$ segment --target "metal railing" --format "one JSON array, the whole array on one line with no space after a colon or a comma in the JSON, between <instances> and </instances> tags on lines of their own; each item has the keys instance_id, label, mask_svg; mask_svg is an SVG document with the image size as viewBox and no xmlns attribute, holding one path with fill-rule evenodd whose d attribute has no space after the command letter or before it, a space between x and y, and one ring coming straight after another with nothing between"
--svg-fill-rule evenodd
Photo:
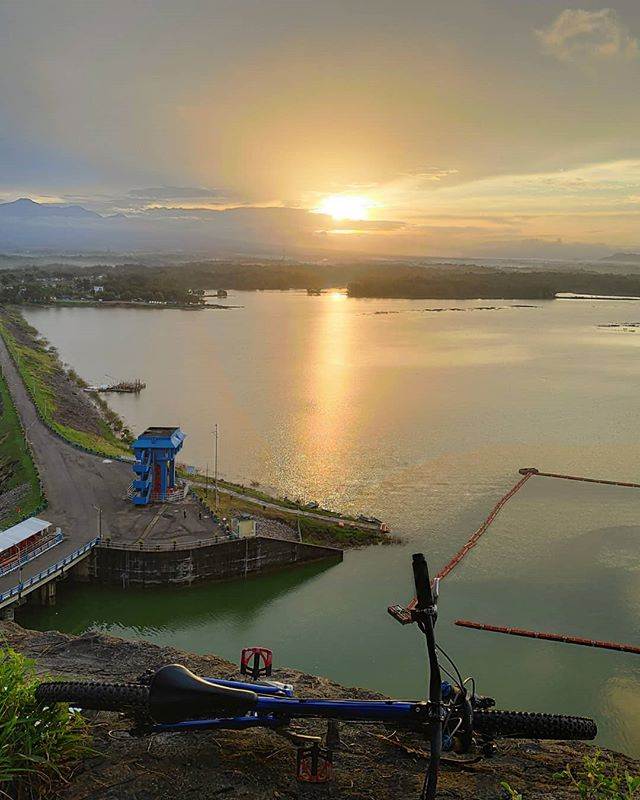
<instances>
[{"instance_id":1,"label":"metal railing","mask_svg":"<svg viewBox=\"0 0 640 800\"><path fill-rule=\"evenodd\" d=\"M58 529L55 535L37 547L22 553L14 558L10 563L0 567L0 577L18 569L25 564L62 542L65 538L62 532Z\"/></svg>"},{"instance_id":2,"label":"metal railing","mask_svg":"<svg viewBox=\"0 0 640 800\"><path fill-rule=\"evenodd\" d=\"M181 542L175 541L153 544L142 542L114 542L109 539L103 538L100 543L100 547L113 549L124 550L131 552L183 551L211 546L240 539L237 534L231 533L227 535L211 537L211 538L188 542Z\"/></svg>"},{"instance_id":3,"label":"metal railing","mask_svg":"<svg viewBox=\"0 0 640 800\"><path fill-rule=\"evenodd\" d=\"M64 558L53 564L46 569L18 584L5 592L0 594L0 604L17 595L18 597L24 591L30 587L40 582L49 576L74 563L79 557L92 549L100 542L100 538L96 537Z\"/></svg>"}]
</instances>

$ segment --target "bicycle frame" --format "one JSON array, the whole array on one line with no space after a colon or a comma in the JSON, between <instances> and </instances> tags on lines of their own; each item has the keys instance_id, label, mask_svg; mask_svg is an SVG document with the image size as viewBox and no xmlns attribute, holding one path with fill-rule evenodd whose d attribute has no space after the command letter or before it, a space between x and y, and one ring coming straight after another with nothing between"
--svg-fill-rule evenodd
<instances>
[{"instance_id":1,"label":"bicycle frame","mask_svg":"<svg viewBox=\"0 0 640 800\"><path fill-rule=\"evenodd\" d=\"M255 712L249 715L237 717L202 719L153 725L151 732L160 732L232 728L265 727L276 728L295 718L322 718L355 721L412 723L418 725L423 724L427 711L427 704L419 701L351 700L338 700L304 699L293 697L293 691L288 687L273 686L231 681L224 681L207 678L210 682L241 689L247 689L258 693L258 697Z\"/></svg>"}]
</instances>

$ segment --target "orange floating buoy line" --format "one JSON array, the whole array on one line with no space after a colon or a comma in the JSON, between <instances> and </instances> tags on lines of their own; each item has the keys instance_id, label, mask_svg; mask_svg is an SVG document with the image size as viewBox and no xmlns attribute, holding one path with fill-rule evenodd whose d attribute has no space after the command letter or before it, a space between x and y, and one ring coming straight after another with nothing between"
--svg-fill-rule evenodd
<instances>
[{"instance_id":1,"label":"orange floating buoy line","mask_svg":"<svg viewBox=\"0 0 640 800\"><path fill-rule=\"evenodd\" d=\"M538 632L514 627L499 626L459 619L454 622L457 626L479 630L530 638L552 641L568 644L572 644L635 654L640 655L640 646L615 642L595 640L581 637L551 633Z\"/></svg>"},{"instance_id":2,"label":"orange floating buoy line","mask_svg":"<svg viewBox=\"0 0 640 800\"><path fill-rule=\"evenodd\" d=\"M519 470L521 474L536 475L538 476L593 483L608 485L612 485L630 488L640 488L640 483L617 481L601 479L555 473L545 472L532 468L524 468Z\"/></svg>"},{"instance_id":3,"label":"orange floating buoy line","mask_svg":"<svg viewBox=\"0 0 640 800\"><path fill-rule=\"evenodd\" d=\"M634 488L640 488L640 483L616 481L592 478L540 471L534 467L525 467L518 470L522 477L495 505L488 516L463 546L437 574L432 582L432 589L457 566L471 549L475 546L505 505L522 487L532 476L536 476ZM417 606L415 597L405 607L394 605L388 607L388 613L404 625L412 622L411 611ZM597 647L603 647L612 644L606 642L594 643L590 640L580 640L576 637L564 637L553 634L544 635L533 632L523 632L515 635L530 636L534 638L552 638L559 641L569 640L573 643ZM630 645L621 645L617 647L611 647L607 649L618 649L629 648L625 652L640 652L638 648L634 648ZM497 632L514 632L520 629L505 629ZM467 627L480 627L476 623ZM490 626L485 630L494 630Z\"/></svg>"},{"instance_id":4,"label":"orange floating buoy line","mask_svg":"<svg viewBox=\"0 0 640 800\"><path fill-rule=\"evenodd\" d=\"M498 501L484 521L463 546L437 574L432 581L432 588L451 572L462 560L471 549L475 546L497 516L506 503L513 497L536 472L533 468L526 470L521 470L523 477L505 494ZM405 608L396 605L387 607L388 613L401 623L406 624L412 621L410 612L414 609L417 602L415 596Z\"/></svg>"},{"instance_id":5,"label":"orange floating buoy line","mask_svg":"<svg viewBox=\"0 0 640 800\"><path fill-rule=\"evenodd\" d=\"M457 566L464 557L477 543L481 537L486 531L504 506L522 487L534 473L527 472L498 502L493 508L487 518L473 534L465 544L437 574L434 581L443 579Z\"/></svg>"},{"instance_id":6,"label":"orange floating buoy line","mask_svg":"<svg viewBox=\"0 0 640 800\"><path fill-rule=\"evenodd\" d=\"M458 619L454 625L472 629L530 638L604 649L640 655L640 646L623 643L590 639L582 637L561 634L540 632L514 627L500 626ZM537 476L633 488L640 488L640 483L607 480L540 471L532 466L518 470L523 476L523 481L532 476ZM441 571L447 574L465 553L461 552ZM503 500L507 499L521 487L517 484ZM495 515L493 511L487 521L491 521Z\"/></svg>"}]
</instances>

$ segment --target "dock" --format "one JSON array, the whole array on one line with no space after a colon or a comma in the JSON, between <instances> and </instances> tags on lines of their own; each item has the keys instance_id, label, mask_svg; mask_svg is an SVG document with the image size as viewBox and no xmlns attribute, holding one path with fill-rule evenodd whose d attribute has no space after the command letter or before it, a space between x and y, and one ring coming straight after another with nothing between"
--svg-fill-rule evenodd
<instances>
[{"instance_id":1,"label":"dock","mask_svg":"<svg viewBox=\"0 0 640 800\"><path fill-rule=\"evenodd\" d=\"M88 393L106 393L110 392L119 393L133 393L137 394L147 387L145 383L139 379L136 379L132 381L123 381L113 384L103 384L85 387L84 391Z\"/></svg>"}]
</instances>

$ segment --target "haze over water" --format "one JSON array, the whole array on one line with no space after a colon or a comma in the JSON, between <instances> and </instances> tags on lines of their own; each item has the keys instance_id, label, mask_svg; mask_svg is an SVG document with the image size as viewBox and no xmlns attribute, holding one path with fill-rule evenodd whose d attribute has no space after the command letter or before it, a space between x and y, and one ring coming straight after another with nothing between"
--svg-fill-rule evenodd
<instances>
[{"instance_id":1,"label":"haze over water","mask_svg":"<svg viewBox=\"0 0 640 800\"><path fill-rule=\"evenodd\" d=\"M639 482L638 416L640 335L596 325L640 320L638 303L552 301L519 308L511 301L439 301L351 300L336 291L316 298L293 292L230 293L228 303L244 307L227 311L55 308L26 310L25 317L59 348L61 357L90 382L140 377L148 386L139 396L111 396L109 401L135 433L150 424L179 424L188 434L183 461L213 468L213 424L220 424L220 463L223 476L247 483L253 479L283 495L313 499L330 508L378 515L405 539L403 545L347 552L343 564L329 568L313 566L252 580L175 591L119 592L93 587L64 589L57 608L24 614L24 624L77 632L93 628L237 659L241 646L258 643L273 647L277 662L400 696L424 694L422 646L414 630L400 627L386 615L386 605L410 598L410 553L425 550L435 572L462 545L502 494L518 479L517 468L531 465L551 471ZM442 585L439 636L466 675L476 675L480 691L497 697L499 707L591 715L599 721L602 743L640 755L640 670L635 656L460 630L450 624L455 617L637 643L640 606L640 490L533 478L505 509L478 546Z\"/></svg>"}]
</instances>

